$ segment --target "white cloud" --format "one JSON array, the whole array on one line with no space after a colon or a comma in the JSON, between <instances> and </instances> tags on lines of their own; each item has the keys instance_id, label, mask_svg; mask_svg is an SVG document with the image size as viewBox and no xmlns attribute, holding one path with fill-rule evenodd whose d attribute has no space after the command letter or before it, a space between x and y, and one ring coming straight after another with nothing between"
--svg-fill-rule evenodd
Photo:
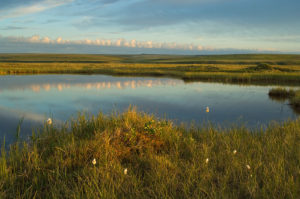
<instances>
[{"instance_id":1,"label":"white cloud","mask_svg":"<svg viewBox=\"0 0 300 199\"><path fill-rule=\"evenodd\" d=\"M190 51L194 50L198 51L205 50L208 49L200 45L188 44L178 44L174 42L170 43L165 43L150 41L138 41L134 39L128 41L122 38L116 40L104 39L99 39L93 40L89 39L79 40L66 40L61 37L55 38L57 39L52 39L48 37L42 37L38 35L34 35L30 37L2 37L2 40L7 40L5 41L16 43L20 42L23 43L47 44L70 45L70 44L77 45L100 46L124 47L131 48L136 48L159 49L169 49L186 50L190 50ZM1 36L0 34L0 38L1 40Z\"/></svg>"},{"instance_id":2,"label":"white cloud","mask_svg":"<svg viewBox=\"0 0 300 199\"><path fill-rule=\"evenodd\" d=\"M62 37L58 37L55 41L57 44L61 44L64 43L62 39Z\"/></svg>"},{"instance_id":3,"label":"white cloud","mask_svg":"<svg viewBox=\"0 0 300 199\"><path fill-rule=\"evenodd\" d=\"M40 36L36 35L33 36L29 38L28 39L29 42L33 43L37 43L41 42Z\"/></svg>"},{"instance_id":4,"label":"white cloud","mask_svg":"<svg viewBox=\"0 0 300 199\"><path fill-rule=\"evenodd\" d=\"M52 49L56 52L63 49L62 52L66 53L75 52L74 49L87 49L84 52L104 52L113 54L117 52L122 52L126 54L128 52L133 52L137 53L146 52L157 53L164 52L173 53L180 52L180 54L194 54L205 53L209 52L213 54L235 53L272 52L280 52L275 49L238 49L236 48L232 49L216 48L209 46L204 46L196 44L181 44L173 42L164 42L144 41L140 41L133 39L128 41L122 38L114 40L106 39L99 39L93 40L89 39L79 40L67 40L60 37L53 39L46 37L42 37L38 35L34 35L30 37L20 37L8 36L10 37L0 35L0 52L11 52L11 47L14 49L20 49L15 46L30 48L34 49L34 52L44 52L45 49ZM83 53L83 51L79 52Z\"/></svg>"},{"instance_id":5,"label":"white cloud","mask_svg":"<svg viewBox=\"0 0 300 199\"><path fill-rule=\"evenodd\" d=\"M48 37L44 37L41 41L41 43L44 43L49 44L51 41L52 40Z\"/></svg>"}]
</instances>

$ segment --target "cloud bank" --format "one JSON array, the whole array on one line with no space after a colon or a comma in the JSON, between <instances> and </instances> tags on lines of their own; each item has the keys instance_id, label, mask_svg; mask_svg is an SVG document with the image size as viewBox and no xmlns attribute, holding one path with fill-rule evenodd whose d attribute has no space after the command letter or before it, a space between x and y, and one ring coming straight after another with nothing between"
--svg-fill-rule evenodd
<instances>
[{"instance_id":1,"label":"cloud bank","mask_svg":"<svg viewBox=\"0 0 300 199\"><path fill-rule=\"evenodd\" d=\"M101 54L139 54L143 53L154 54L225 54L248 53L277 53L276 49L231 49L221 49L192 44L182 44L174 42L166 43L168 42L140 41L133 39L132 40L118 39L113 40L109 39L97 39L93 40L89 39L79 40L69 40L59 37L55 39L51 39L50 37L43 37L36 35L29 37L19 37L13 36L5 37L0 35L0 53L72 53Z\"/></svg>"},{"instance_id":2,"label":"cloud bank","mask_svg":"<svg viewBox=\"0 0 300 199\"><path fill-rule=\"evenodd\" d=\"M106 39L98 39L92 40L88 39L80 40L66 40L61 37L55 38L57 39L52 39L48 37L42 37L38 35L36 35L29 37L12 37L14 36L6 37L0 37L0 42L15 43L15 44L20 43L38 44L67 45L85 45L92 46L115 47L137 48L156 49L167 49L188 50L192 50L190 51L197 50L199 51L204 50L212 50L213 48L208 47L204 47L200 45L186 44L179 44L175 42L167 43L158 42L150 41L138 41L134 39L128 41L122 38L114 40Z\"/></svg>"}]
</instances>

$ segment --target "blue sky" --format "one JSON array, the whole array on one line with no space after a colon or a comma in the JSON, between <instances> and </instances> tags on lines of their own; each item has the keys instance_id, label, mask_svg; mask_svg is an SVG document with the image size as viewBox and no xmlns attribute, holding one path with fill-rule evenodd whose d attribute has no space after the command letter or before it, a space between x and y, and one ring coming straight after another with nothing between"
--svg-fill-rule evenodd
<instances>
[{"instance_id":1,"label":"blue sky","mask_svg":"<svg viewBox=\"0 0 300 199\"><path fill-rule=\"evenodd\" d=\"M48 52L71 53L147 53L192 54L249 53L277 52L286 53L300 53L300 0L294 0L156 0L0 0L0 52Z\"/></svg>"}]
</instances>

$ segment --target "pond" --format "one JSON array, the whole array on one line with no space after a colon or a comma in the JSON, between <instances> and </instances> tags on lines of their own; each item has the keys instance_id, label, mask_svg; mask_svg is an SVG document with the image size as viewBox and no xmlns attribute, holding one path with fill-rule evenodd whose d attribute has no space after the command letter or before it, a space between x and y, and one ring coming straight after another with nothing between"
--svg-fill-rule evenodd
<instances>
[{"instance_id":1,"label":"pond","mask_svg":"<svg viewBox=\"0 0 300 199\"><path fill-rule=\"evenodd\" d=\"M0 140L5 136L6 142L11 142L15 137L17 127L19 122L23 119L21 127L21 136L24 137L31 135L32 129L41 126L50 117L58 124L71 118L75 118L79 112L85 112L91 114L97 114L100 110L104 113L110 113L113 111L121 112L128 109L130 105L136 106L138 110L153 114L160 118L172 119L176 123L184 122L189 123L193 121L199 124L209 121L214 124L225 126L229 126L233 124L242 124L250 127L254 127L267 124L272 121L283 121L297 118L297 113L293 111L286 101L272 101L268 96L268 91L273 86L235 85L216 83L197 82L191 83L186 83L181 80L166 78L130 77L116 77L104 75L23 75L19 76L0 76ZM209 112L206 111L208 106Z\"/></svg>"}]
</instances>

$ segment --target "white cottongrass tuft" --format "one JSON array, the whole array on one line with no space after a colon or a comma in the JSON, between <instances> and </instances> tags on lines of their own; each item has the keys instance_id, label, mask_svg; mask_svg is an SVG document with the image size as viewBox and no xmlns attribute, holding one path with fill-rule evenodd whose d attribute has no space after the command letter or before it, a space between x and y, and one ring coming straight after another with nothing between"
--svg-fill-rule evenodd
<instances>
[{"instance_id":1,"label":"white cottongrass tuft","mask_svg":"<svg viewBox=\"0 0 300 199\"><path fill-rule=\"evenodd\" d=\"M234 156L237 152L237 150L234 150L233 152Z\"/></svg>"},{"instance_id":2,"label":"white cottongrass tuft","mask_svg":"<svg viewBox=\"0 0 300 199\"><path fill-rule=\"evenodd\" d=\"M249 171L251 169L250 165L247 164L246 167Z\"/></svg>"},{"instance_id":3,"label":"white cottongrass tuft","mask_svg":"<svg viewBox=\"0 0 300 199\"><path fill-rule=\"evenodd\" d=\"M96 165L96 161L95 157L92 161L92 164L95 165Z\"/></svg>"},{"instance_id":4,"label":"white cottongrass tuft","mask_svg":"<svg viewBox=\"0 0 300 199\"><path fill-rule=\"evenodd\" d=\"M52 119L50 118L49 117L47 121L46 121L48 125L51 125L52 123Z\"/></svg>"},{"instance_id":5,"label":"white cottongrass tuft","mask_svg":"<svg viewBox=\"0 0 300 199\"><path fill-rule=\"evenodd\" d=\"M209 159L208 157L205 161L206 165L207 163L208 165Z\"/></svg>"},{"instance_id":6,"label":"white cottongrass tuft","mask_svg":"<svg viewBox=\"0 0 300 199\"><path fill-rule=\"evenodd\" d=\"M127 175L128 169L126 167L124 170L124 175Z\"/></svg>"},{"instance_id":7,"label":"white cottongrass tuft","mask_svg":"<svg viewBox=\"0 0 300 199\"><path fill-rule=\"evenodd\" d=\"M206 107L206 112L209 113L210 111L209 107Z\"/></svg>"}]
</instances>

